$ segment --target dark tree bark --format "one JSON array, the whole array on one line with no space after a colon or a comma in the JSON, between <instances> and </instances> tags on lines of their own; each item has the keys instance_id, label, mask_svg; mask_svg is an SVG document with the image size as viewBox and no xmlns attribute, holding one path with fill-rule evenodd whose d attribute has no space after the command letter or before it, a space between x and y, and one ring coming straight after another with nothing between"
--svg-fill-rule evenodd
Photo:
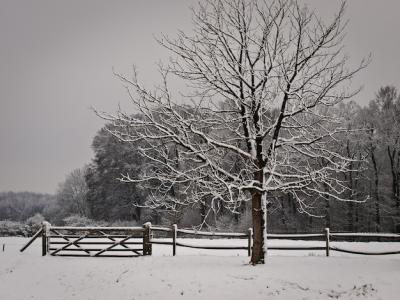
<instances>
[{"instance_id":1,"label":"dark tree bark","mask_svg":"<svg viewBox=\"0 0 400 300\"><path fill-rule=\"evenodd\" d=\"M374 201L375 209L375 231L378 232L380 231L381 223L380 207L379 186L379 173L376 158L374 149L371 149L371 159L373 167L374 175L374 193L375 203Z\"/></svg>"},{"instance_id":2,"label":"dark tree bark","mask_svg":"<svg viewBox=\"0 0 400 300\"><path fill-rule=\"evenodd\" d=\"M392 150L390 145L388 145L387 148L387 153L389 158L391 174L392 182L391 184L392 198L395 204L396 216L400 218L400 176L399 178L400 172L399 168L400 164L400 156L399 158L400 153L394 148Z\"/></svg>"},{"instance_id":3,"label":"dark tree bark","mask_svg":"<svg viewBox=\"0 0 400 300\"><path fill-rule=\"evenodd\" d=\"M348 203L347 218L347 229L350 233L354 231L354 205L353 201ZM351 172L350 170L348 173L345 173L345 176L347 179L349 190L349 194L348 198L349 200L353 200L354 187L353 186L353 163L352 161L349 163ZM353 156L350 149L350 140L347 140L346 147L346 149L348 157L352 157Z\"/></svg>"},{"instance_id":4,"label":"dark tree bark","mask_svg":"<svg viewBox=\"0 0 400 300\"><path fill-rule=\"evenodd\" d=\"M266 197L263 192L255 191L251 193L252 199L252 210L253 232L253 247L251 259L251 264L264 263L265 259L266 252L266 248L264 243L266 243L265 237L266 233L266 219L267 211L266 203L263 203L263 196ZM264 182L263 167L264 162L260 161L258 163L260 169L254 172L254 180L258 182L262 186ZM261 161L261 154L259 158Z\"/></svg>"}]
</instances>

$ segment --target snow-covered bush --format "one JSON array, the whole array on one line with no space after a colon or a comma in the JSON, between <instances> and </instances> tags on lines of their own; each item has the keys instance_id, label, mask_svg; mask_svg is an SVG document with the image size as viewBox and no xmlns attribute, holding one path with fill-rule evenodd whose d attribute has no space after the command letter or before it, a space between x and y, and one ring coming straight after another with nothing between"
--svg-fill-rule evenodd
<instances>
[{"instance_id":1,"label":"snow-covered bush","mask_svg":"<svg viewBox=\"0 0 400 300\"><path fill-rule=\"evenodd\" d=\"M105 225L104 222L100 221L96 221L88 218L84 216L76 215L72 215L63 219L63 222L65 226L74 226L78 227L91 226L100 226Z\"/></svg>"},{"instance_id":2,"label":"snow-covered bush","mask_svg":"<svg viewBox=\"0 0 400 300\"><path fill-rule=\"evenodd\" d=\"M119 220L115 221L111 222L113 223L108 224L108 226L115 227L138 227L142 226L142 224L135 221L128 221L122 220Z\"/></svg>"},{"instance_id":3,"label":"snow-covered bush","mask_svg":"<svg viewBox=\"0 0 400 300\"><path fill-rule=\"evenodd\" d=\"M41 227L43 221L45 221L45 218L40 214L38 213L33 216L27 219L25 223L28 228L29 231L29 235L32 235L38 231Z\"/></svg>"},{"instance_id":4,"label":"snow-covered bush","mask_svg":"<svg viewBox=\"0 0 400 300\"><path fill-rule=\"evenodd\" d=\"M13 221L6 220L2 220L1 222L0 220L0 236L22 236L26 237L30 235L30 231L28 226L22 223Z\"/></svg>"}]
</instances>

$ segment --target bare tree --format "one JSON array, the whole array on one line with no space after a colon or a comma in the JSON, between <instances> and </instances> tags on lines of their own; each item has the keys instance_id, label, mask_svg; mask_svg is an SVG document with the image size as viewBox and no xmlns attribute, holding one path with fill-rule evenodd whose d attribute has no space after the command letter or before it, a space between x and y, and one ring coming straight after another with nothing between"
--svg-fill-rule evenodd
<instances>
[{"instance_id":1,"label":"bare tree","mask_svg":"<svg viewBox=\"0 0 400 300\"><path fill-rule=\"evenodd\" d=\"M86 200L86 194L88 189L85 181L85 177L86 167L80 169L74 169L71 173L67 175L65 181L59 184L59 186L56 197L57 202L62 210L61 215L65 216L75 214L82 216L86 216L88 214L88 210Z\"/></svg>"},{"instance_id":2,"label":"bare tree","mask_svg":"<svg viewBox=\"0 0 400 300\"><path fill-rule=\"evenodd\" d=\"M396 230L396 223L400 216L400 133L399 129L400 121L400 98L397 93L397 89L392 86L387 86L379 89L376 94L376 98L370 102L369 107L364 109L364 120L365 124L368 129L368 137L370 141L367 147L369 148L371 169L373 168L375 209L375 216L376 230L382 230L384 218L393 220L393 229Z\"/></svg>"},{"instance_id":3,"label":"bare tree","mask_svg":"<svg viewBox=\"0 0 400 300\"><path fill-rule=\"evenodd\" d=\"M376 102L378 110L374 113L378 114L377 120L377 129L378 129L382 145L386 147L387 154L389 159L390 168L392 180L391 188L392 192L391 198L395 204L395 208L397 217L400 217L400 126L400 98L395 87L391 86L387 86L379 89L376 95L375 104Z\"/></svg>"},{"instance_id":4,"label":"bare tree","mask_svg":"<svg viewBox=\"0 0 400 300\"><path fill-rule=\"evenodd\" d=\"M339 120L329 113L329 108L352 96L354 92L348 90L344 84L358 71L366 66L366 60L353 69L348 69L346 57L342 54L344 4L327 25L311 10L295 1L288 0L266 1L224 0L204 0L194 12L194 33L189 35L181 31L175 40L164 36L159 42L174 55L169 66L160 68L163 80L162 86L151 91L140 85L135 73L132 79L118 75L126 85L132 102L139 113L134 115L120 111L115 115L101 114L105 118L114 122L117 129L112 133L126 142L142 140L141 154L151 163L143 172L141 181L159 182L158 194L167 195L150 198L147 205L172 209L178 206L205 202L210 210L217 210L221 205L236 213L243 201L251 201L253 229L253 251L251 259L252 264L263 263L267 249L266 242L267 206L269 195L275 191L289 193L305 212L313 205L305 200L317 195L346 201L347 186L337 173L351 171L349 163L353 160L341 154L330 150L329 144L336 135L345 131ZM171 74L185 80L192 91L182 99L176 99L169 90L167 80ZM170 196L170 191L179 185L179 198ZM128 173L123 180L132 180ZM317 163L323 158L324 164Z\"/></svg>"}]
</instances>

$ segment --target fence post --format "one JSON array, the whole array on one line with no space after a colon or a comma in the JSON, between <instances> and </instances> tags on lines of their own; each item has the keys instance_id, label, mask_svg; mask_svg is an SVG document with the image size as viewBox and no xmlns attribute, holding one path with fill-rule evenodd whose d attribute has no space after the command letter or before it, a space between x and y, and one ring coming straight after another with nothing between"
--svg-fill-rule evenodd
<instances>
[{"instance_id":1,"label":"fence post","mask_svg":"<svg viewBox=\"0 0 400 300\"><path fill-rule=\"evenodd\" d=\"M151 222L148 222L143 225L144 230L143 235L143 255L152 255L152 244L150 243L151 237Z\"/></svg>"},{"instance_id":2,"label":"fence post","mask_svg":"<svg viewBox=\"0 0 400 300\"><path fill-rule=\"evenodd\" d=\"M176 256L176 247L177 231L177 224L173 224L172 227L172 234L173 250L173 256Z\"/></svg>"},{"instance_id":3,"label":"fence post","mask_svg":"<svg viewBox=\"0 0 400 300\"><path fill-rule=\"evenodd\" d=\"M252 244L252 238L253 232L252 228L249 228L248 231L248 256L251 256Z\"/></svg>"},{"instance_id":4,"label":"fence post","mask_svg":"<svg viewBox=\"0 0 400 300\"><path fill-rule=\"evenodd\" d=\"M49 251L49 244L50 226L51 226L49 222L43 221L42 224L42 256L46 256Z\"/></svg>"},{"instance_id":5,"label":"fence post","mask_svg":"<svg viewBox=\"0 0 400 300\"><path fill-rule=\"evenodd\" d=\"M326 248L326 256L329 257L330 255L330 230L329 228L325 228L325 232Z\"/></svg>"}]
</instances>

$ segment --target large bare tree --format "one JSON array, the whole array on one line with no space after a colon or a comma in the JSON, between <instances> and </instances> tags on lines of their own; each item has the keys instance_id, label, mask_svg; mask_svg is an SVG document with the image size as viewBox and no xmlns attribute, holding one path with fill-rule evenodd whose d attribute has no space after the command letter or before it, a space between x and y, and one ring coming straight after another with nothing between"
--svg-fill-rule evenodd
<instances>
[{"instance_id":1,"label":"large bare tree","mask_svg":"<svg viewBox=\"0 0 400 300\"><path fill-rule=\"evenodd\" d=\"M175 39L164 36L159 41L173 56L168 66L160 68L163 84L151 91L142 86L135 74L132 79L118 75L126 85L136 114L119 111L116 115L102 114L104 118L113 121L117 129L113 133L126 142L142 140L141 152L148 163L141 180L158 184L157 195L148 199L149 206L173 209L198 202L213 210L222 205L235 213L243 201L251 201L253 229L253 250L251 260L252 264L263 263L267 248L266 237L267 202L274 191L289 193L298 201L300 208L306 212L310 204L306 201L315 195L346 201L347 185L339 179L338 173L350 171L350 158L331 150L329 143L346 130L328 109L353 95L347 84L354 74L366 66L365 60L352 69L348 67L346 56L342 53L343 32L346 24L343 20L345 5L342 4L330 22L325 23L311 10L297 1L285 0L267 1L223 0L204 0L193 13L194 30L190 35L181 31ZM187 82L190 92L177 98L169 90L168 79L171 74ZM123 180L134 180L127 174Z\"/></svg>"}]
</instances>

